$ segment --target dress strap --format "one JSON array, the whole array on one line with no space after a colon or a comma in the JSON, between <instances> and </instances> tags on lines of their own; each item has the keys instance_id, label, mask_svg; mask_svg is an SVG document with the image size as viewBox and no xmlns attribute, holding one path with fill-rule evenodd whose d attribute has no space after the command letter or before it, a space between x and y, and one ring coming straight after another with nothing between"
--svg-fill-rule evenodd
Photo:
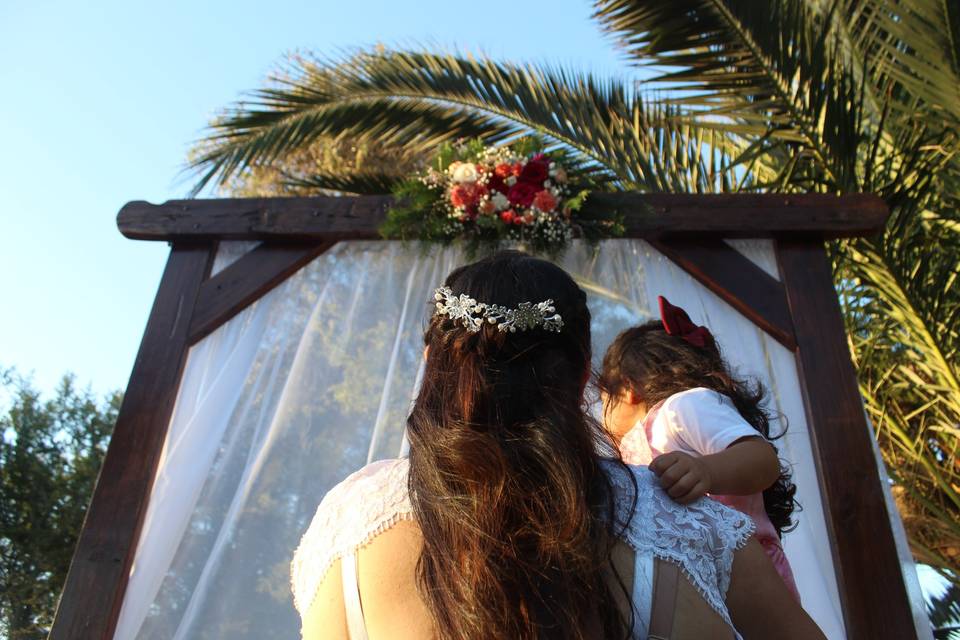
<instances>
[{"instance_id":1,"label":"dress strap","mask_svg":"<svg viewBox=\"0 0 960 640\"><path fill-rule=\"evenodd\" d=\"M357 574L357 567L358 559L355 552L341 557L341 568L343 592L347 625L350 640L368 640L364 621Z\"/></svg>"},{"instance_id":2,"label":"dress strap","mask_svg":"<svg viewBox=\"0 0 960 640\"><path fill-rule=\"evenodd\" d=\"M672 638L679 580L679 567L671 562L656 560L654 564L654 572L653 591L648 640L668 640Z\"/></svg>"}]
</instances>

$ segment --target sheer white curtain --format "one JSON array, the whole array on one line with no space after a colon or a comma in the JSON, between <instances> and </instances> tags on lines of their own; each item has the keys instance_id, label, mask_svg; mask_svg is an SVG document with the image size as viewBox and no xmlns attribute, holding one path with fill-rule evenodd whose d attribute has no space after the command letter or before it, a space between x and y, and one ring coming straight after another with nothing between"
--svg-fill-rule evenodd
<instances>
[{"instance_id":1,"label":"sheer white curtain","mask_svg":"<svg viewBox=\"0 0 960 640\"><path fill-rule=\"evenodd\" d=\"M325 491L368 461L404 454L404 421L419 380L422 357L422 333L434 287L465 258L455 249L423 250L390 242L347 242L334 247L191 349L119 620L115 638L229 638L299 637L299 623L290 594L288 572L291 555ZM790 428L779 444L782 456L792 464L802 510L798 528L784 540L806 607L831 639L844 637L838 595L793 355L641 240L605 241L598 252L576 243L559 261L590 295L596 364L611 340L622 329L656 315L656 295L664 294L714 331L728 358L743 374L758 376L771 390L771 408L786 416ZM777 273L771 245L763 240L730 243L770 273ZM250 248L248 243L223 243L216 265L221 268Z\"/></svg>"}]
</instances>

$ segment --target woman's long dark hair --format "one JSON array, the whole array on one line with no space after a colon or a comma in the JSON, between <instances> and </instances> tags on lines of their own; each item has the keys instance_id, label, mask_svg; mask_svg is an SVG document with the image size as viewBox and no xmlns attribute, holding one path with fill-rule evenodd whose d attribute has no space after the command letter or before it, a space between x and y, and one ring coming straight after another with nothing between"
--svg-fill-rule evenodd
<instances>
[{"instance_id":1,"label":"woman's long dark hair","mask_svg":"<svg viewBox=\"0 0 960 640\"><path fill-rule=\"evenodd\" d=\"M442 315L434 315L424 335L428 349L422 386L408 421L410 448L409 491L424 543L417 570L419 588L436 622L439 639L573 639L626 637L631 624L618 609L609 578L614 494L599 462L594 444L601 427L585 415L582 396L591 365L590 317L585 294L560 267L518 252L503 252L452 272L444 283L456 294L466 294L481 302L509 307L551 299L564 321L560 333L539 328L511 333L486 324L475 334Z\"/></svg>"},{"instance_id":2,"label":"woman's long dark hair","mask_svg":"<svg viewBox=\"0 0 960 640\"><path fill-rule=\"evenodd\" d=\"M605 353L601 372L598 378L598 387L611 398L616 398L629 389L649 408L675 394L692 388L703 387L711 389L729 397L742 417L768 440L781 437L783 432L771 437L770 430L771 419L765 408L766 390L759 381L750 382L734 376L714 341L703 347L698 347L677 336L668 335L659 319L626 330L619 334ZM791 516L797 507L794 497L797 488L791 481L791 473L781 461L781 474L773 485L763 492L765 510L779 535L793 527Z\"/></svg>"}]
</instances>

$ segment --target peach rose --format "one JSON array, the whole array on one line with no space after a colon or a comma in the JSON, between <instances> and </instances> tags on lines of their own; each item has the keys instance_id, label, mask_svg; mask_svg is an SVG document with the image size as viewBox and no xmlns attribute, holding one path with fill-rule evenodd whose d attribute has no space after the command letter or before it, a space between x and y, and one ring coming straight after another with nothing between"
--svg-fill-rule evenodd
<instances>
[{"instance_id":1,"label":"peach rose","mask_svg":"<svg viewBox=\"0 0 960 640\"><path fill-rule=\"evenodd\" d=\"M533 206L542 211L546 212L550 212L554 210L558 204L558 200L553 194L546 190L541 190L534 195L533 202Z\"/></svg>"}]
</instances>

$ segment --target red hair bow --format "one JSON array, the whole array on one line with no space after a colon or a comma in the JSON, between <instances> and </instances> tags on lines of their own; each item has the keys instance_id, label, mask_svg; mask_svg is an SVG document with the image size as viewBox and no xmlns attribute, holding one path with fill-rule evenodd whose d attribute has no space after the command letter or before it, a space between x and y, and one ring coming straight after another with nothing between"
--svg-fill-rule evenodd
<instances>
[{"instance_id":1,"label":"red hair bow","mask_svg":"<svg viewBox=\"0 0 960 640\"><path fill-rule=\"evenodd\" d=\"M668 335L679 337L693 345L702 348L714 344L714 339L707 327L695 325L683 309L673 305L663 296L658 296L658 301L662 324Z\"/></svg>"}]
</instances>

